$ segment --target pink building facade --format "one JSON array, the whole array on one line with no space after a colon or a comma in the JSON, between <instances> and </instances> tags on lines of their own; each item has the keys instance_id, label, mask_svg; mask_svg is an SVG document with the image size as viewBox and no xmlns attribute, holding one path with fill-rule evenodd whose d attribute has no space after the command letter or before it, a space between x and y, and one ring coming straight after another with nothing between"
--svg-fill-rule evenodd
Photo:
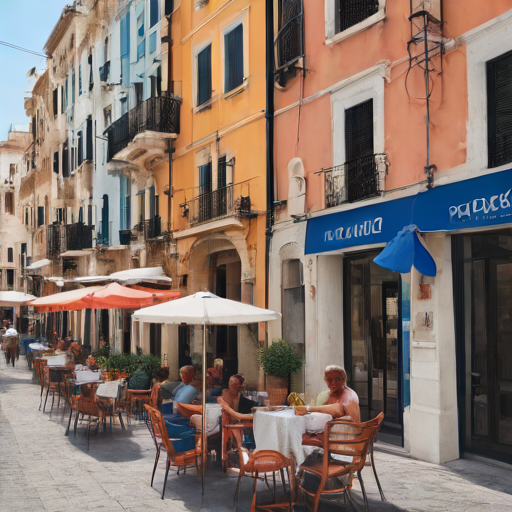
<instances>
[{"instance_id":1,"label":"pink building facade","mask_svg":"<svg viewBox=\"0 0 512 512\"><path fill-rule=\"evenodd\" d=\"M269 327L269 339L282 338L295 345L305 361L304 373L293 377L292 387L311 398L323 389L323 370L327 364L341 364L347 369L349 385L358 392L364 420L385 412L382 440L403 446L414 457L433 462L450 461L470 452L512 463L512 279L512 111L506 106L512 104L512 0L485 2L451 0L371 0L276 0L274 4L275 46L274 131L274 220L269 261L269 307L283 312L282 324ZM399 256L397 265L386 268L373 261L400 230L409 225L417 225L418 241L429 250L437 269L432 276L422 274L415 266L403 269L407 257Z\"/></svg>"}]
</instances>

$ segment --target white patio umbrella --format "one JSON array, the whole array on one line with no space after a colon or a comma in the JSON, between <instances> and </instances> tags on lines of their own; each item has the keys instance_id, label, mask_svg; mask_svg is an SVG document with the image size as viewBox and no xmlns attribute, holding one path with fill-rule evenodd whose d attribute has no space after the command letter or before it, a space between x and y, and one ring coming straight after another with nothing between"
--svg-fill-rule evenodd
<instances>
[{"instance_id":1,"label":"white patio umbrella","mask_svg":"<svg viewBox=\"0 0 512 512\"><path fill-rule=\"evenodd\" d=\"M37 298L35 296L15 291L0 291L0 307L16 307L24 305L29 302Z\"/></svg>"},{"instance_id":2,"label":"white patio umbrella","mask_svg":"<svg viewBox=\"0 0 512 512\"><path fill-rule=\"evenodd\" d=\"M206 334L208 325L232 325L265 322L279 319L282 315L277 312L260 308L250 305L219 297L209 292L199 292L192 295L165 303L140 309L132 315L132 320L150 323L180 324L185 323L199 325L203 324L202 371L203 382L202 403L202 474L203 494L204 489L206 442Z\"/></svg>"}]
</instances>

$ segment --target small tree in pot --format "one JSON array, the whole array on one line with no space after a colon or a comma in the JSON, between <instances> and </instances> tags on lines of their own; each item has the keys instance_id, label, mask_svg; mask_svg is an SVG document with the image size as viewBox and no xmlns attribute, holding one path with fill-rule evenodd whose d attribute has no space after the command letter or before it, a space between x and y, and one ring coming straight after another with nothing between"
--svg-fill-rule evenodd
<instances>
[{"instance_id":1,"label":"small tree in pot","mask_svg":"<svg viewBox=\"0 0 512 512\"><path fill-rule=\"evenodd\" d=\"M283 340L277 340L265 348L260 348L258 356L259 362L263 369L266 375L266 388L269 395L271 405L279 405L284 404L289 390L289 379L290 375L297 372L302 368L303 362L301 358L295 353L292 347Z\"/></svg>"}]
</instances>

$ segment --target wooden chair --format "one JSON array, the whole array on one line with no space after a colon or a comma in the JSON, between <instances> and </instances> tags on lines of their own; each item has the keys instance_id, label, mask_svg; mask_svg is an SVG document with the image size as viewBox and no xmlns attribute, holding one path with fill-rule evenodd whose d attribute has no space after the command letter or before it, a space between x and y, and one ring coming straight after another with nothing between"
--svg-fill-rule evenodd
<instances>
[{"instance_id":1,"label":"wooden chair","mask_svg":"<svg viewBox=\"0 0 512 512\"><path fill-rule=\"evenodd\" d=\"M243 428L253 428L253 420L243 420L241 421L234 418L223 406L222 411L222 448L221 453L222 463L222 467L225 472L229 469L228 464L227 458L228 444L231 436L231 432L233 429L238 430L243 434Z\"/></svg>"},{"instance_id":2,"label":"wooden chair","mask_svg":"<svg viewBox=\"0 0 512 512\"><path fill-rule=\"evenodd\" d=\"M279 452L271 450L262 450L251 453L243 447L243 429L246 427L242 424L233 424L229 429L229 433L231 440L231 451L238 455L238 473L239 473L234 500L234 510L236 511L238 498L242 477L247 476L254 479L254 493L250 512L284 510L293 511L295 488L295 469L292 461ZM265 476L265 482L267 482L266 478L268 473L272 473L273 485L273 503L259 506L257 504L257 483L261 476ZM280 474L283 491L284 502L277 502L276 472ZM285 470L287 475L290 488L286 488Z\"/></svg>"},{"instance_id":3,"label":"wooden chair","mask_svg":"<svg viewBox=\"0 0 512 512\"><path fill-rule=\"evenodd\" d=\"M40 383L40 402L39 411L42 405L45 380L44 379L44 368L47 364L47 360L42 358L35 358L33 362L36 373Z\"/></svg>"},{"instance_id":4,"label":"wooden chair","mask_svg":"<svg viewBox=\"0 0 512 512\"><path fill-rule=\"evenodd\" d=\"M176 452L168 435L166 426L162 414L156 409L147 404L143 404L149 417L150 428L155 444L157 450L151 483L151 487L152 485L162 446L166 449L167 455L166 470L161 499L164 499L167 480L170 467L179 469L195 466L199 473L198 458L201 453L200 447L196 447L192 450L184 452Z\"/></svg>"},{"instance_id":5,"label":"wooden chair","mask_svg":"<svg viewBox=\"0 0 512 512\"><path fill-rule=\"evenodd\" d=\"M313 498L313 511L317 512L321 496L344 492L344 494L353 504L349 484L343 481L342 477L357 474L361 486L366 510L370 510L363 481L361 477L361 472L365 465L366 457L371 443L375 436L378 426L365 426L342 420L327 422L323 436L323 460L309 465L301 465L298 478L298 487L304 494ZM320 480L316 493L306 489L301 481L307 472L314 475ZM326 490L325 487L328 480L337 484L338 488ZM336 460L336 456L352 457L351 462Z\"/></svg>"},{"instance_id":6,"label":"wooden chair","mask_svg":"<svg viewBox=\"0 0 512 512\"><path fill-rule=\"evenodd\" d=\"M375 465L373 451L374 443L377 438L378 431L384 418L384 413L382 412L373 419L366 422L357 424L362 427L370 427L375 426L376 428L374 436L371 441L369 449L370 460L366 460L365 466L371 466L379 491L382 501L386 501L378 476ZM320 448L323 448L323 444L324 440L323 433L309 432L303 435L303 440L302 444L308 446L312 446Z\"/></svg>"}]
</instances>

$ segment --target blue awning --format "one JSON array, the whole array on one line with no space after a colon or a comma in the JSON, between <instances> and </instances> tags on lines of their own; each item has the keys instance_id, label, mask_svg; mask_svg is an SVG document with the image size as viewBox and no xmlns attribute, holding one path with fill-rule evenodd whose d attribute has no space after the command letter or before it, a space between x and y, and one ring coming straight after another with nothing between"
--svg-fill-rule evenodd
<instances>
[{"instance_id":1,"label":"blue awning","mask_svg":"<svg viewBox=\"0 0 512 512\"><path fill-rule=\"evenodd\" d=\"M375 263L385 268L402 273L409 273L413 265L423 275L434 277L436 276L436 265L428 250L419 239L417 226L412 224L405 227L390 241L379 255L374 260Z\"/></svg>"}]
</instances>

